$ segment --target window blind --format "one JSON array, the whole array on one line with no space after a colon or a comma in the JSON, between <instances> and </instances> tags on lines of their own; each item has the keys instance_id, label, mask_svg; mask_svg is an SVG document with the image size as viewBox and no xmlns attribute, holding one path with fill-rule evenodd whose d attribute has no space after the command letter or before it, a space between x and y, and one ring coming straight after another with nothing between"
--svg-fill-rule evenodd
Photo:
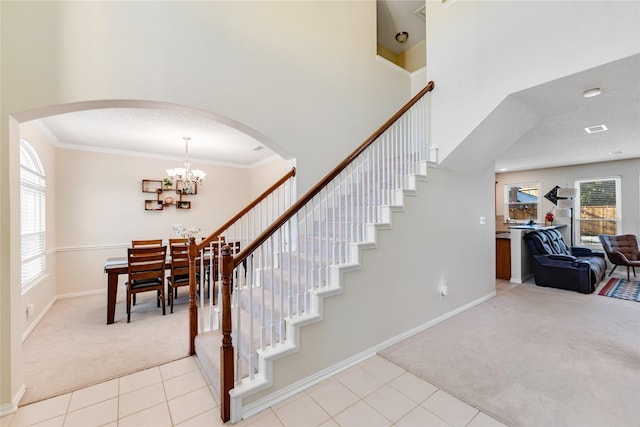
<instances>
[{"instance_id":1,"label":"window blind","mask_svg":"<svg viewBox=\"0 0 640 427\"><path fill-rule=\"evenodd\" d=\"M20 174L21 187L20 191L21 199L20 203L21 211L21 283L23 287L27 285L45 272L46 264L45 254L46 248L45 242L46 224L46 183L43 168L35 150L25 141L21 141L20 150L20 161L21 165Z\"/></svg>"}]
</instances>

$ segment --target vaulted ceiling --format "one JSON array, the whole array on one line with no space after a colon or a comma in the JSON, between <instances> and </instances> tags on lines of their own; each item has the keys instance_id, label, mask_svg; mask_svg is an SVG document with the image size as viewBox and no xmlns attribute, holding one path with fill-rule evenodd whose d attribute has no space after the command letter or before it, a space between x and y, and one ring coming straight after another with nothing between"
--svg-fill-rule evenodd
<instances>
[{"instance_id":1,"label":"vaulted ceiling","mask_svg":"<svg viewBox=\"0 0 640 427\"><path fill-rule=\"evenodd\" d=\"M628 58L588 70L512 94L539 118L536 125L496 157L496 170L521 170L640 157L640 54ZM192 161L250 167L276 154L253 136L212 118L168 109L130 108L111 108L68 113L41 119L40 124L55 142L61 146L70 148L122 152L146 153L162 157L181 158L184 154L183 136L191 137L189 148ZM420 16L424 1L378 0L378 36L394 49L408 47L424 38L424 22ZM583 91L595 87L602 88L602 95L591 98L583 98ZM397 31L406 31L410 34L407 43L400 45L394 40ZM588 134L583 128L602 124L606 125L608 131Z\"/></svg>"}]
</instances>

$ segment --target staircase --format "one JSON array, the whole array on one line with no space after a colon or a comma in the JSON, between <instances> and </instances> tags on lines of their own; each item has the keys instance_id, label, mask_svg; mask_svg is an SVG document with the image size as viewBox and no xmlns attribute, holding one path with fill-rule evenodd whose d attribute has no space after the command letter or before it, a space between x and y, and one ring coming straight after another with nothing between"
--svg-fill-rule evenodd
<instances>
[{"instance_id":1,"label":"staircase","mask_svg":"<svg viewBox=\"0 0 640 427\"><path fill-rule=\"evenodd\" d=\"M342 274L360 268L360 250L376 247L378 229L391 228L391 217L394 210L403 209L405 196L415 194L417 181L426 180L429 151L427 140L427 93L435 87L431 81L425 88L312 189L289 207L258 235L246 238L248 230L219 231L198 245L191 241L192 254L217 244L219 262L209 265L219 273L211 276L212 284L200 283L200 289L209 289L209 299L200 294L199 321L198 328L192 323L193 349L221 398L221 418L235 423L243 418L248 399L271 386L277 373L274 362L300 350L301 327L323 320L323 299L342 293ZM192 301L195 318L196 284L192 283ZM246 243L238 247L232 243L243 239ZM212 320L208 323L203 322L206 317Z\"/></svg>"}]
</instances>

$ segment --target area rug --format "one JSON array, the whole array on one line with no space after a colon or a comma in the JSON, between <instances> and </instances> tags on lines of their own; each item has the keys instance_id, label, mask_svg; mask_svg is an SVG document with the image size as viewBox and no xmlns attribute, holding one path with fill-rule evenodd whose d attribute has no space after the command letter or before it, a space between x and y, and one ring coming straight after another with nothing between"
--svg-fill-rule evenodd
<instances>
[{"instance_id":1,"label":"area rug","mask_svg":"<svg viewBox=\"0 0 640 427\"><path fill-rule=\"evenodd\" d=\"M511 427L563 426L568 427L623 427L640 426L640 413L637 409L640 390L640 307L622 300L532 285L520 285L449 319L414 335L381 351L379 355Z\"/></svg>"},{"instance_id":2,"label":"area rug","mask_svg":"<svg viewBox=\"0 0 640 427\"><path fill-rule=\"evenodd\" d=\"M599 295L601 295L621 299L635 301L640 301L640 282L634 281L629 281L622 279L611 278L602 288L599 292Z\"/></svg>"}]
</instances>

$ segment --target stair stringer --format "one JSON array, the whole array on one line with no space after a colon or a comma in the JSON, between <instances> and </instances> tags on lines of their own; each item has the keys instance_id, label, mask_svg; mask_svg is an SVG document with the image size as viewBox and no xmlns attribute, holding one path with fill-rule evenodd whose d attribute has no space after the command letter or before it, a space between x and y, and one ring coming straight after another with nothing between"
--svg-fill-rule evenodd
<instances>
[{"instance_id":1,"label":"stair stringer","mask_svg":"<svg viewBox=\"0 0 640 427\"><path fill-rule=\"evenodd\" d=\"M380 222L366 225L367 241L349 244L349 263L330 267L330 286L310 291L310 308L307 314L294 318L285 318L287 337L285 343L274 346L269 346L264 350L257 350L259 371L251 377L244 378L241 384L236 384L229 393L231 401L230 422L235 423L241 421L244 415L250 415L264 409L263 404L255 408L245 408L243 404L244 399L272 386L274 382L274 362L299 351L301 330L303 326L322 321L324 312L323 305L325 298L334 296L342 293L342 278L345 273L361 269L360 255L363 250L376 248L378 230L392 230L392 213L405 211L404 198L408 196L417 196L417 181L427 181L426 174L414 175L406 175L403 181L405 188L395 190L393 196L393 205L378 207Z\"/></svg>"}]
</instances>

